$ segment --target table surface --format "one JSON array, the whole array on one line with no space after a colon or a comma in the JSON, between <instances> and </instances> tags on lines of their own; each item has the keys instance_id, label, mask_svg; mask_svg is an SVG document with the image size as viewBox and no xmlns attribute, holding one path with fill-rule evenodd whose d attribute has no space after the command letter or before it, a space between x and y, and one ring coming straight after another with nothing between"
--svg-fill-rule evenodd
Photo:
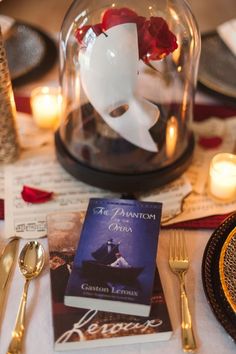
<instances>
[{"instance_id":1,"label":"table surface","mask_svg":"<svg viewBox=\"0 0 236 354\"><path fill-rule=\"evenodd\" d=\"M187 275L187 289L189 296L190 307L193 317L193 323L196 334L199 354L208 354L216 352L227 354L235 353L235 344L217 321L210 308L204 293L201 277L201 268L202 256L207 242L212 232L200 230L198 231L186 231L186 236L191 266ZM180 337L180 309L177 278L171 273L168 264L169 231L161 231L159 243L158 257L157 261L169 309L174 332L173 336L170 341L152 343L116 346L97 349L78 350L77 353L98 354L119 353L124 352L128 354L147 354L182 353ZM26 318L25 354L53 354L53 339L50 296L49 270L48 263L41 276L30 284ZM52 33L58 32L65 13L72 1L66 0L43 0L39 1L33 0L8 0L0 3L0 13L15 17L39 26ZM210 30L222 22L232 18L236 13L236 0L189 0L202 31ZM3 323L0 329L0 354L5 354L9 343L23 287L23 279L16 267L12 280L8 298L4 313ZM0 223L0 246L2 242L3 223ZM47 250L47 240L43 238L42 242ZM44 82L52 76L44 76ZM21 240L20 247L26 242ZM45 14L53 13L50 17Z\"/></svg>"},{"instance_id":2,"label":"table surface","mask_svg":"<svg viewBox=\"0 0 236 354\"><path fill-rule=\"evenodd\" d=\"M207 242L211 234L210 231L198 230L200 231L185 231L189 256L191 265L186 277L187 283L187 290L189 297L189 303L193 318L193 325L195 330L198 347L197 353L202 354L207 354L214 353L216 349L218 353L231 354L235 353L235 344L217 321L212 312L207 302L204 292L201 277L201 266L202 256ZM172 338L168 341L107 347L102 348L77 350L78 353L89 354L119 354L124 351L127 354L158 354L173 353L178 354L182 353L180 335L180 310L178 282L177 278L170 270L168 264L168 251L170 231L162 230L160 235L157 262L165 293L172 323L174 331ZM39 278L31 282L29 289L26 318L25 354L53 354L53 338L50 295L49 268L48 263ZM6 354L7 347L9 343L23 287L24 280L19 271L18 267L16 267L13 277L5 310L0 339L0 354ZM47 250L47 239L42 239L41 241ZM20 249L26 241L21 240ZM69 351L64 353L72 354L74 353Z\"/></svg>"}]
</instances>

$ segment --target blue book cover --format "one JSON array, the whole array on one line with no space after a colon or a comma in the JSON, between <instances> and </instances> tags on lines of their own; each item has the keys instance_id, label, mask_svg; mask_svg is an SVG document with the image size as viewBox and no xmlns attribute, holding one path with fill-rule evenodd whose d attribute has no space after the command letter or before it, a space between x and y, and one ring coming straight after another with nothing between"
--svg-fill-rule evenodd
<instances>
[{"instance_id":1,"label":"blue book cover","mask_svg":"<svg viewBox=\"0 0 236 354\"><path fill-rule=\"evenodd\" d=\"M156 264L156 259L162 204L153 202L141 202L136 200L104 199L92 198L89 203L81 235L65 295L65 305L77 307L108 311L133 315L148 316L150 312L150 308Z\"/></svg>"}]
</instances>

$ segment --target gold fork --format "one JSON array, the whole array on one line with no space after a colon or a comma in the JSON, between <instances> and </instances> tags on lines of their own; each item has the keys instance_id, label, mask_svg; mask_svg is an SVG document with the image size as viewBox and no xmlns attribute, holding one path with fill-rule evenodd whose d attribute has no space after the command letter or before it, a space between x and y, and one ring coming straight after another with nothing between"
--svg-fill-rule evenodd
<instances>
[{"instance_id":1,"label":"gold fork","mask_svg":"<svg viewBox=\"0 0 236 354\"><path fill-rule=\"evenodd\" d=\"M179 232L175 231L173 235L170 238L170 246L169 261L169 265L171 269L178 277L180 284L181 313L182 321L181 325L182 333L182 347L185 352L192 352L196 350L196 343L193 331L192 324L191 315L189 310L188 301L185 284L185 275L189 267L189 261L188 257L186 244L183 232L179 231Z\"/></svg>"}]
</instances>

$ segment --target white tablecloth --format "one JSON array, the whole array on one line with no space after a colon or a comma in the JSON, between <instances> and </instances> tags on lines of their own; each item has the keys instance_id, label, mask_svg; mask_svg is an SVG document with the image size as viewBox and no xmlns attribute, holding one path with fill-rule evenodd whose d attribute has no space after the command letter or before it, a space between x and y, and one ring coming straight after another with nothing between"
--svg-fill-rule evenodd
<instances>
[{"instance_id":1,"label":"white tablecloth","mask_svg":"<svg viewBox=\"0 0 236 354\"><path fill-rule=\"evenodd\" d=\"M203 253L207 242L212 232L200 230L198 231L186 231L186 237L191 265L187 277L187 289L189 296L190 307L193 317L193 323L196 334L199 354L209 354L214 352L228 354L235 353L235 344L214 316L207 302L202 285L201 274L201 265ZM159 242L158 257L157 261L167 301L174 330L173 337L168 341L152 343L128 345L107 347L95 349L87 349L77 350L76 352L86 354L118 354L122 353L131 354L175 354L182 353L180 334L180 315L178 285L178 280L171 272L168 265L169 230L161 231ZM50 354L54 353L53 346L53 336L50 293L49 270L48 263L39 278L32 281L29 290L26 317L26 328L24 349L23 353L28 354ZM0 354L6 354L7 349L11 336L23 287L24 280L19 271L18 266L16 266L11 282L0 334ZM47 250L47 239L42 239L41 241ZM26 241L20 240L20 249ZM72 354L76 351L70 352L62 352Z\"/></svg>"}]
</instances>

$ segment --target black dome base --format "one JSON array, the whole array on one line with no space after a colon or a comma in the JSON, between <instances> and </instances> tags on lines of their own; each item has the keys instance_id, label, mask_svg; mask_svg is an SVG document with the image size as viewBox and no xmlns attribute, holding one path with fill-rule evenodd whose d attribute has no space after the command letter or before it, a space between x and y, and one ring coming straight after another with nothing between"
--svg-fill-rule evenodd
<instances>
[{"instance_id":1,"label":"black dome base","mask_svg":"<svg viewBox=\"0 0 236 354\"><path fill-rule=\"evenodd\" d=\"M194 139L193 134L190 135L187 148L179 159L169 166L145 173L129 174L112 173L89 167L75 159L68 151L62 141L58 130L55 134L55 141L57 157L64 169L76 178L86 183L100 188L107 189L115 192L128 193L143 191L162 186L172 181L181 175L191 163L194 149Z\"/></svg>"}]
</instances>

